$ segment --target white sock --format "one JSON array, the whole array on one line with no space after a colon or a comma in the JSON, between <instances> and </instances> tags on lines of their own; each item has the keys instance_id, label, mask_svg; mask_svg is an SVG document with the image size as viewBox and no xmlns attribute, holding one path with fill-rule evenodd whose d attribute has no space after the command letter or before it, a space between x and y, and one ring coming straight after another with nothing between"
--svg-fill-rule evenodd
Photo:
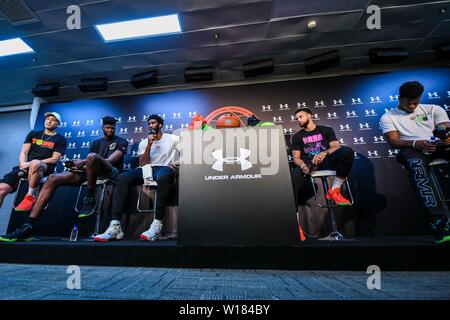
<instances>
[{"instance_id":1,"label":"white sock","mask_svg":"<svg viewBox=\"0 0 450 320\"><path fill-rule=\"evenodd\" d=\"M154 221L153 222L158 225L162 225L162 220L154 219Z\"/></svg>"},{"instance_id":2,"label":"white sock","mask_svg":"<svg viewBox=\"0 0 450 320\"><path fill-rule=\"evenodd\" d=\"M28 192L27 194L32 196L35 197L36 197L38 193L39 187L35 188L30 188L29 187Z\"/></svg>"},{"instance_id":3,"label":"white sock","mask_svg":"<svg viewBox=\"0 0 450 320\"><path fill-rule=\"evenodd\" d=\"M119 225L120 227L120 221L118 220L111 220L110 226L111 224L111 226L114 225Z\"/></svg>"},{"instance_id":4,"label":"white sock","mask_svg":"<svg viewBox=\"0 0 450 320\"><path fill-rule=\"evenodd\" d=\"M343 179L341 179L337 177L335 177L332 185L332 189L338 188L342 188L341 187L345 180Z\"/></svg>"}]
</instances>

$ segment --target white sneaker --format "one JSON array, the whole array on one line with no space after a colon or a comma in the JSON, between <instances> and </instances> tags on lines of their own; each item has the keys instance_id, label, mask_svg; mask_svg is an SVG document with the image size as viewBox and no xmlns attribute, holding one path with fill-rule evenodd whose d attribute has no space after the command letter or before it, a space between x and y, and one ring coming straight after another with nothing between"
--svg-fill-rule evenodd
<instances>
[{"instance_id":1,"label":"white sneaker","mask_svg":"<svg viewBox=\"0 0 450 320\"><path fill-rule=\"evenodd\" d=\"M140 237L140 239L148 241L154 241L160 237L163 224L162 224L161 220L154 219L149 229L141 234Z\"/></svg>"},{"instance_id":2,"label":"white sneaker","mask_svg":"<svg viewBox=\"0 0 450 320\"><path fill-rule=\"evenodd\" d=\"M115 221L111 221L110 225L106 231L102 234L100 234L94 237L94 241L103 242L107 242L113 240L119 240L123 238L124 234L121 229L120 223L119 223Z\"/></svg>"}]
</instances>

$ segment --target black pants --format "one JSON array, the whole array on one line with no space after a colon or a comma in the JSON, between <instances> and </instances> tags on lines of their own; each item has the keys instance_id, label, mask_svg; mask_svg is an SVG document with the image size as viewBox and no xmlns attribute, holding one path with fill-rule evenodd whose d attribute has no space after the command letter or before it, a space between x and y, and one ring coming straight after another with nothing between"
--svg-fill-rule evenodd
<instances>
[{"instance_id":1,"label":"black pants","mask_svg":"<svg viewBox=\"0 0 450 320\"><path fill-rule=\"evenodd\" d=\"M131 187L141 185L144 183L142 169L138 168L133 170L127 171L119 175L116 188L115 188L113 196L112 210L112 219L120 221L125 201L131 188ZM159 220L163 219L167 204L170 198L171 187L172 187L175 180L175 171L171 167L163 166L152 167L153 171L153 180L157 182L157 197L155 218Z\"/></svg>"},{"instance_id":2,"label":"black pants","mask_svg":"<svg viewBox=\"0 0 450 320\"><path fill-rule=\"evenodd\" d=\"M428 164L435 158L440 158L450 160L450 151L439 151L427 156L422 151L409 147L405 148L402 148L397 156L397 160L406 167L411 182L415 190L422 205L431 216L446 216L447 213L439 198L438 194L431 177L431 170Z\"/></svg>"},{"instance_id":3,"label":"black pants","mask_svg":"<svg viewBox=\"0 0 450 320\"><path fill-rule=\"evenodd\" d=\"M354 151L349 147L343 146L325 158L321 165L312 170L336 170L336 175L340 177L346 177L349 175L354 159ZM309 197L309 193L310 189L308 183L310 183L310 178L304 174L302 169L300 167L296 166L291 173L295 199L296 203L296 207L300 204L304 204Z\"/></svg>"}]
</instances>

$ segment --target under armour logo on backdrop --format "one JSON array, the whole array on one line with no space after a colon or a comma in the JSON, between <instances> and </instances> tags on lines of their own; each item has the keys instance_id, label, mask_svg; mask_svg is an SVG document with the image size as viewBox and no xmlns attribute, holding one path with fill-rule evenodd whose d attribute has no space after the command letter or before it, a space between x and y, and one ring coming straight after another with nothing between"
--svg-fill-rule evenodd
<instances>
[{"instance_id":1,"label":"under armour logo on backdrop","mask_svg":"<svg viewBox=\"0 0 450 320\"><path fill-rule=\"evenodd\" d=\"M239 157L230 157L224 158L223 155L223 150L221 149L215 150L217 151L212 152L212 155L216 161L212 166L213 169L217 171L223 171L223 164L226 163L228 164L239 163L241 164L241 170L244 171L251 168L252 166L251 162L246 159L251 155L251 151L243 148L240 148L240 153Z\"/></svg>"}]
</instances>

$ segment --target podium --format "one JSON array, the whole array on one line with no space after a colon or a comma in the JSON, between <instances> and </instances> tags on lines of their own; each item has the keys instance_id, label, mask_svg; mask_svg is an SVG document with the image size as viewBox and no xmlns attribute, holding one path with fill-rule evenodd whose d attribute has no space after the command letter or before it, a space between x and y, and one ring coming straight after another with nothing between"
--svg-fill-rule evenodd
<instances>
[{"instance_id":1,"label":"podium","mask_svg":"<svg viewBox=\"0 0 450 320\"><path fill-rule=\"evenodd\" d=\"M300 243L294 198L284 136L282 126L276 126L220 129L215 129L204 131L186 131L181 134L179 190L178 245L221 246L292 246Z\"/></svg>"}]
</instances>

